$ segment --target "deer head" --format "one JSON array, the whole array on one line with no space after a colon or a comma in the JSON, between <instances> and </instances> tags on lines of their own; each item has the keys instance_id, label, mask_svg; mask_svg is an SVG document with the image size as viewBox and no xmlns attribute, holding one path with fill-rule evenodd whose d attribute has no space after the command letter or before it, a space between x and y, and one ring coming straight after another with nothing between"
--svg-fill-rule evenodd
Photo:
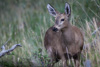
<instances>
[{"instance_id":1,"label":"deer head","mask_svg":"<svg viewBox=\"0 0 100 67\"><path fill-rule=\"evenodd\" d=\"M68 3L66 3L65 6L65 13L61 13L56 11L49 3L47 6L48 10L51 16L52 15L54 18L55 16L55 23L52 30L56 32L57 32L64 29L65 28L69 26L69 21L71 13L71 11L70 7Z\"/></svg>"}]
</instances>

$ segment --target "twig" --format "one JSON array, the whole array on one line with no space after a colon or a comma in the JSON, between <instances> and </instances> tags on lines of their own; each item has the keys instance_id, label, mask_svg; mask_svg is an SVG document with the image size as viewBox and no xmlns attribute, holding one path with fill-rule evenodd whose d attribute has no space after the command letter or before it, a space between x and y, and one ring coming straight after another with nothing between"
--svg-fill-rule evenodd
<instances>
[{"instance_id":1,"label":"twig","mask_svg":"<svg viewBox=\"0 0 100 67\"><path fill-rule=\"evenodd\" d=\"M100 27L95 30L94 31L92 34L92 35L96 34L96 32L100 30Z\"/></svg>"},{"instance_id":2,"label":"twig","mask_svg":"<svg viewBox=\"0 0 100 67\"><path fill-rule=\"evenodd\" d=\"M11 52L12 51L18 46L23 47L19 44L16 44L11 47L10 49L6 50L5 49L5 43L2 47L2 51L0 53L0 58L6 54Z\"/></svg>"},{"instance_id":3,"label":"twig","mask_svg":"<svg viewBox=\"0 0 100 67\"><path fill-rule=\"evenodd\" d=\"M4 46L8 44L7 43L11 40L11 36L4 44Z\"/></svg>"}]
</instances>

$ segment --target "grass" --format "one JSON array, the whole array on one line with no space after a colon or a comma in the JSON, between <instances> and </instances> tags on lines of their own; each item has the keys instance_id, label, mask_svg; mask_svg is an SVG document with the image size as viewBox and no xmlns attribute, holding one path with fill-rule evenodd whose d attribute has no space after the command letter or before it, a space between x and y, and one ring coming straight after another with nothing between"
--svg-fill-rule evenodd
<instances>
[{"instance_id":1,"label":"grass","mask_svg":"<svg viewBox=\"0 0 100 67\"><path fill-rule=\"evenodd\" d=\"M41 1L33 0L35 1L31 0L27 1L28 0L11 0L7 1L5 0L1 0L0 3L0 41L0 48L10 37L10 41L7 44L6 49L9 49L12 45L21 43L20 44L23 46L20 48L18 48L9 54L11 55L5 55L4 57L0 58L0 65L6 67L16 67L14 66L22 67L20 66L30 67L36 65L42 66L44 63L46 67L48 56L43 45L44 37L45 33L48 28L54 24L54 18L50 16L46 7L47 4L49 3L54 7L60 12L63 13L64 11L64 6L66 2L66 0L60 0L56 2L56 0L39 0ZM91 60L92 66L93 67L98 67L100 62L100 51L99 40L100 40L99 36L99 32L98 31L95 35L91 35L91 34L97 27L95 23L99 21L100 21L100 1L98 0L83 0L85 1L77 0L78 1L71 0L67 0L68 4L69 2L71 6L71 12L72 12L71 16L71 20L70 20L72 24L79 27L83 31L85 40L85 44L86 48L84 49L82 53L84 56L85 57L80 59L82 60L81 64L83 67L83 62L87 60L87 59ZM94 47L91 47L92 46ZM42 61L44 62L41 62Z\"/></svg>"}]
</instances>

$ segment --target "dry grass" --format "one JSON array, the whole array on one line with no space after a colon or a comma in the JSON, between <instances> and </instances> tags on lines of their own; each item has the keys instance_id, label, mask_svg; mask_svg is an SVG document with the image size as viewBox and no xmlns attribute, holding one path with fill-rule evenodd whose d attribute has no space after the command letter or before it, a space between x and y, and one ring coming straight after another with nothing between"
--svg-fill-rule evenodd
<instances>
[{"instance_id":1,"label":"dry grass","mask_svg":"<svg viewBox=\"0 0 100 67\"><path fill-rule=\"evenodd\" d=\"M20 48L18 48L13 51L10 55L7 55L1 58L0 59L0 65L7 67L13 67L17 66L19 67L23 66L28 67L34 66L36 65L43 66L44 63L45 67L48 63L47 60L49 59L47 54L43 45L44 37L45 33L48 28L54 24L54 20L49 14L46 8L47 3L51 3L55 8L56 6L58 11L63 12L64 10L64 4L66 1L67 0L62 1L58 1L58 3L55 3L57 2L52 0L48 1L42 0L44 1L38 1L34 2L30 0L30 2L26 2L26 0L18 3L14 1L11 2L5 1L0 1L0 3L4 3L5 5L1 5L2 8L0 8L1 9L0 16L0 47L10 38L11 38L9 42L7 44L6 49L10 48L13 44L20 44L23 46ZM99 24L95 24L99 21L100 17L98 13L100 13L100 12L98 12L100 9L100 5L98 0L94 1L89 1L85 0L81 2L79 1L81 0L76 1L70 0L67 2L69 2L72 8L71 21L73 25L77 26L82 30L84 34L85 44L84 49L82 53L81 61L81 65L82 67L85 65L83 64L86 60L90 60L92 65L92 67L99 67L100 65L100 44L99 46L100 38L100 33L98 30L94 35L93 32L98 29ZM60 62L55 65L61 65L61 62ZM14 4L12 4L12 2L16 3ZM7 3L9 5L6 5ZM72 61L71 63L73 63ZM89 3L91 4L88 4ZM5 7L6 6L8 7ZM93 18L94 17L96 18Z\"/></svg>"}]
</instances>

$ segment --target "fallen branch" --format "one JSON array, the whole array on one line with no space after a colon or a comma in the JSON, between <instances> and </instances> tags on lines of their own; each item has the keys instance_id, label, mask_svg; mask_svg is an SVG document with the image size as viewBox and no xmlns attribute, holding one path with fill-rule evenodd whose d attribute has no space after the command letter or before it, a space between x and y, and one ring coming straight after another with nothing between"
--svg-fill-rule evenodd
<instances>
[{"instance_id":1,"label":"fallen branch","mask_svg":"<svg viewBox=\"0 0 100 67\"><path fill-rule=\"evenodd\" d=\"M1 47L2 51L0 53L0 58L6 54L10 53L12 51L17 47L20 46L21 48L21 45L20 44L17 44L13 45L10 49L6 50L5 49L5 45L4 45Z\"/></svg>"}]
</instances>

